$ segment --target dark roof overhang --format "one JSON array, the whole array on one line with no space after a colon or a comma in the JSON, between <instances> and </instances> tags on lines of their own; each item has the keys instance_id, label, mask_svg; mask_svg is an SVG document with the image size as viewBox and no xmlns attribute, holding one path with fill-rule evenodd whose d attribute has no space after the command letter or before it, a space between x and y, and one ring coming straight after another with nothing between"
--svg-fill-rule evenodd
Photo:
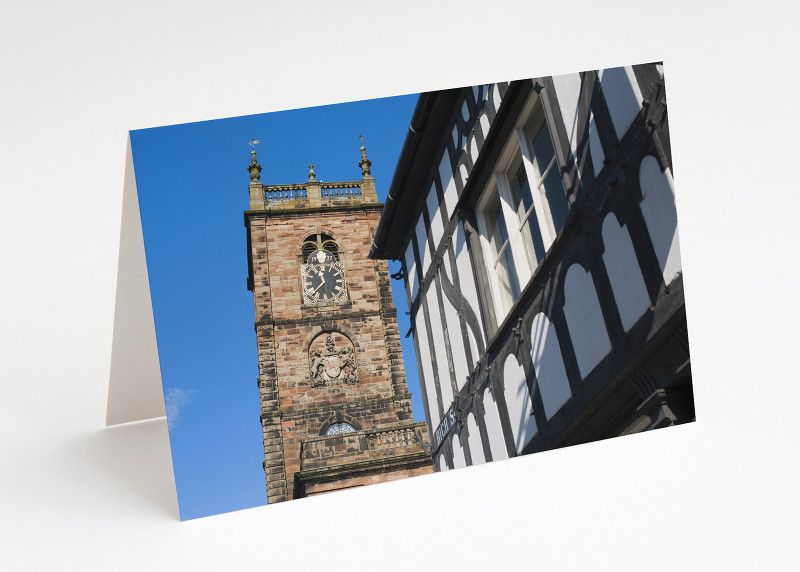
<instances>
[{"instance_id":1,"label":"dark roof overhang","mask_svg":"<svg viewBox=\"0 0 800 572\"><path fill-rule=\"evenodd\" d=\"M412 219L421 193L425 191L423 186L438 157L437 153L441 140L450 124L455 104L458 100L462 88L423 93L419 96L391 183L381 217L369 255L372 259L398 259L401 255L407 233L413 223Z\"/></svg>"}]
</instances>

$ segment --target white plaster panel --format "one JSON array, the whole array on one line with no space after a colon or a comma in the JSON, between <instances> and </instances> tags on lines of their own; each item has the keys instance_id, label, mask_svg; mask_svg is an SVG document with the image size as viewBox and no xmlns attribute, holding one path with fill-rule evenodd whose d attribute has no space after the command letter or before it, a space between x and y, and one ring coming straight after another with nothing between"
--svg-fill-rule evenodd
<instances>
[{"instance_id":1,"label":"white plaster panel","mask_svg":"<svg viewBox=\"0 0 800 572\"><path fill-rule=\"evenodd\" d=\"M459 165L459 171L461 176L462 184L466 185L469 175L469 174L466 167L463 163Z\"/></svg>"},{"instance_id":2,"label":"white plaster panel","mask_svg":"<svg viewBox=\"0 0 800 572\"><path fill-rule=\"evenodd\" d=\"M590 153L592 158L594 175L598 175L604 166L603 162L605 158L594 117L590 111L589 128L589 145Z\"/></svg>"},{"instance_id":3,"label":"white plaster panel","mask_svg":"<svg viewBox=\"0 0 800 572\"><path fill-rule=\"evenodd\" d=\"M480 358L477 345L475 341L475 338L471 329L468 325L467 328L467 332L470 350L472 358L473 366L478 360Z\"/></svg>"},{"instance_id":4,"label":"white plaster panel","mask_svg":"<svg viewBox=\"0 0 800 572\"><path fill-rule=\"evenodd\" d=\"M636 321L647 309L650 305L650 300L628 230L625 226L620 226L614 213L609 213L604 220L602 228L602 235L604 248L603 259L624 330L628 331Z\"/></svg>"},{"instance_id":5,"label":"white plaster panel","mask_svg":"<svg viewBox=\"0 0 800 572\"><path fill-rule=\"evenodd\" d=\"M432 184L427 195L426 203L431 229L431 235L433 242L434 249L438 248L440 242L443 235L443 225L440 213L440 207L438 197L436 190L435 184Z\"/></svg>"},{"instance_id":6,"label":"white plaster panel","mask_svg":"<svg viewBox=\"0 0 800 572\"><path fill-rule=\"evenodd\" d=\"M443 407L446 412L453 400L453 395L443 332L442 327L441 314L436 293L437 291L434 285L427 290L426 298L430 315L433 339L432 341L436 357L440 387L443 403Z\"/></svg>"},{"instance_id":7,"label":"white plaster panel","mask_svg":"<svg viewBox=\"0 0 800 572\"><path fill-rule=\"evenodd\" d=\"M444 252L444 258L441 263L440 267L444 272L444 274L447 278L451 284L455 283L453 281L452 272L450 264L450 247Z\"/></svg>"},{"instance_id":8,"label":"white plaster panel","mask_svg":"<svg viewBox=\"0 0 800 572\"><path fill-rule=\"evenodd\" d=\"M428 239L425 227L424 219L422 215L420 215L416 224L415 230L422 269L421 275L424 276L430 264L430 258L431 258L428 246Z\"/></svg>"},{"instance_id":9,"label":"white plaster panel","mask_svg":"<svg viewBox=\"0 0 800 572\"><path fill-rule=\"evenodd\" d=\"M447 326L448 334L456 379L457 388L460 390L463 386L469 373L467 364L465 348L458 313L443 293L442 300Z\"/></svg>"},{"instance_id":10,"label":"white plaster panel","mask_svg":"<svg viewBox=\"0 0 800 572\"><path fill-rule=\"evenodd\" d=\"M453 464L455 469L467 466L466 465L466 461L461 440L458 434L454 434L452 439L453 455Z\"/></svg>"},{"instance_id":11,"label":"white plaster panel","mask_svg":"<svg viewBox=\"0 0 800 572\"><path fill-rule=\"evenodd\" d=\"M470 413L467 418L467 426L469 434L468 440L472 462L473 465L484 463L485 459L480 431L474 414Z\"/></svg>"},{"instance_id":12,"label":"white plaster panel","mask_svg":"<svg viewBox=\"0 0 800 572\"><path fill-rule=\"evenodd\" d=\"M486 427L492 458L494 461L508 458L498 407L490 391L485 389L483 396L483 400L485 412L484 417L484 423Z\"/></svg>"},{"instance_id":13,"label":"white plaster panel","mask_svg":"<svg viewBox=\"0 0 800 572\"><path fill-rule=\"evenodd\" d=\"M674 186L673 178L669 169L662 173L657 160L654 156L647 156L642 161L640 168L640 182L643 198L640 205L656 254L666 284L670 283L681 271L681 261Z\"/></svg>"},{"instance_id":14,"label":"white plaster panel","mask_svg":"<svg viewBox=\"0 0 800 572\"><path fill-rule=\"evenodd\" d=\"M485 141L488 135L490 128L490 124L488 116L484 111L480 117L479 123L481 131L484 141Z\"/></svg>"},{"instance_id":15,"label":"white plaster panel","mask_svg":"<svg viewBox=\"0 0 800 572\"><path fill-rule=\"evenodd\" d=\"M577 162L579 100L580 96L581 81L580 74L565 74L552 77L557 95L562 116L566 130L569 136L570 147ZM593 115L590 110L588 130L589 134L589 149L592 157L594 174L597 175L603 167L604 154Z\"/></svg>"},{"instance_id":16,"label":"white plaster panel","mask_svg":"<svg viewBox=\"0 0 800 572\"><path fill-rule=\"evenodd\" d=\"M577 159L577 124L581 79L579 74L565 74L552 77L564 125L568 134L570 145L573 155Z\"/></svg>"},{"instance_id":17,"label":"white plaster panel","mask_svg":"<svg viewBox=\"0 0 800 572\"><path fill-rule=\"evenodd\" d=\"M466 236L462 222L459 222L455 232L455 249L456 265L459 278L459 283L461 291L470 307L477 317L481 327L483 327L476 286L476 280L474 275L469 253L466 242ZM473 356L477 356L477 345L474 351ZM482 339L482 332L478 332Z\"/></svg>"},{"instance_id":18,"label":"white plaster panel","mask_svg":"<svg viewBox=\"0 0 800 572\"><path fill-rule=\"evenodd\" d=\"M531 330L531 356L539 390L546 416L549 420L571 397L571 391L564 366L561 349L556 334L554 326L542 312L534 317Z\"/></svg>"},{"instance_id":19,"label":"white plaster panel","mask_svg":"<svg viewBox=\"0 0 800 572\"><path fill-rule=\"evenodd\" d=\"M536 420L532 415L532 402L523 368L513 355L509 355L505 362L503 371L504 387L504 395L516 449L518 454L537 432Z\"/></svg>"},{"instance_id":20,"label":"white plaster panel","mask_svg":"<svg viewBox=\"0 0 800 572\"><path fill-rule=\"evenodd\" d=\"M567 271L564 286L565 301L564 306L564 312L570 336L582 379L586 376L609 351L611 347L605 323L590 272L584 270L581 265L575 263Z\"/></svg>"},{"instance_id":21,"label":"white plaster panel","mask_svg":"<svg viewBox=\"0 0 800 572\"><path fill-rule=\"evenodd\" d=\"M454 145L456 152L456 156L458 153L461 149L462 145L462 139L459 133L458 128L457 124L453 126L452 137Z\"/></svg>"},{"instance_id":22,"label":"white plaster panel","mask_svg":"<svg viewBox=\"0 0 800 572\"><path fill-rule=\"evenodd\" d=\"M477 160L479 152L477 144L477 139L473 133L470 135L468 143L470 155L473 165Z\"/></svg>"},{"instance_id":23,"label":"white plaster panel","mask_svg":"<svg viewBox=\"0 0 800 572\"><path fill-rule=\"evenodd\" d=\"M414 333L422 367L423 379L420 380L427 399L430 416L431 427L435 430L439 423L440 419L437 400L429 341L427 338L427 332L425 327L424 314L420 309L417 316Z\"/></svg>"},{"instance_id":24,"label":"white plaster panel","mask_svg":"<svg viewBox=\"0 0 800 572\"><path fill-rule=\"evenodd\" d=\"M643 97L640 90L633 71L630 66L598 70L598 74L603 92L617 137L621 139L642 106Z\"/></svg>"},{"instance_id":25,"label":"white plaster panel","mask_svg":"<svg viewBox=\"0 0 800 572\"><path fill-rule=\"evenodd\" d=\"M447 219L450 220L453 214L458 198L453 172L451 168L449 154L447 149L445 149L439 164L439 175L442 186L444 190L444 202L446 211Z\"/></svg>"},{"instance_id":26,"label":"white plaster panel","mask_svg":"<svg viewBox=\"0 0 800 572\"><path fill-rule=\"evenodd\" d=\"M497 84L493 84L492 91L493 89L493 102L495 107L495 111L500 108L501 101L501 97L499 88Z\"/></svg>"},{"instance_id":27,"label":"white plaster panel","mask_svg":"<svg viewBox=\"0 0 800 572\"><path fill-rule=\"evenodd\" d=\"M405 260L407 272L407 278L410 284L410 293L412 302L416 297L419 290L419 281L416 270L416 263L413 246L413 240L410 240L405 252Z\"/></svg>"}]
</instances>

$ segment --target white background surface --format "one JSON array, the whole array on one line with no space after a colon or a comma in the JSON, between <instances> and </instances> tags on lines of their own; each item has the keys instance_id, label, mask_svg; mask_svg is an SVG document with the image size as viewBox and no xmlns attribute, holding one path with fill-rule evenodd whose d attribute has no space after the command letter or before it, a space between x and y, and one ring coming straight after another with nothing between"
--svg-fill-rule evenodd
<instances>
[{"instance_id":1,"label":"white background surface","mask_svg":"<svg viewBox=\"0 0 800 572\"><path fill-rule=\"evenodd\" d=\"M597 2L396 2L385 8L366 2L309 2L278 5L145 0L123 4L34 2L0 9L0 308L0 568L7 570L75 569L86 570L230 569L264 567L375 569L505 569L513 565L535 570L610 569L792 569L796 566L797 448L794 423L798 398L795 290L798 200L794 170L798 155L794 26L799 14L791 3ZM127 129L656 60L665 62L698 423L686 426L344 493L179 523L164 422L104 429Z\"/></svg>"}]
</instances>

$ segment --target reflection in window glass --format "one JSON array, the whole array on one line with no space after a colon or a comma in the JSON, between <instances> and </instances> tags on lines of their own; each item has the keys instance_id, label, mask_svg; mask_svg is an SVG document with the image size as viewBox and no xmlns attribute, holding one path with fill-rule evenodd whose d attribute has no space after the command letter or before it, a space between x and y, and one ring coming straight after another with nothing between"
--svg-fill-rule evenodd
<instances>
[{"instance_id":1,"label":"reflection in window glass","mask_svg":"<svg viewBox=\"0 0 800 572\"><path fill-rule=\"evenodd\" d=\"M538 176L537 190L544 195L549 206L554 226L554 233L557 234L563 226L569 212L568 204L561 177L561 173L556 163L554 150L550 133L545 121L540 107L538 107L525 124L524 130L530 141L533 153L532 160Z\"/></svg>"},{"instance_id":2,"label":"reflection in window glass","mask_svg":"<svg viewBox=\"0 0 800 572\"><path fill-rule=\"evenodd\" d=\"M512 166L510 184L513 202L520 222L520 227L525 245L526 254L531 269L535 268L544 257L545 251L538 220L532 198L530 187L521 158L518 154Z\"/></svg>"}]
</instances>

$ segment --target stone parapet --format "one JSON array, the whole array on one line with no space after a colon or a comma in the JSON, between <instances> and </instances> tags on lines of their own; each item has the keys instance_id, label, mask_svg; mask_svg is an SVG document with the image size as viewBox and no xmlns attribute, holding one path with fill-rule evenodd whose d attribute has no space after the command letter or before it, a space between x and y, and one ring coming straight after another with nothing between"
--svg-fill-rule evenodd
<instances>
[{"instance_id":1,"label":"stone parapet","mask_svg":"<svg viewBox=\"0 0 800 572\"><path fill-rule=\"evenodd\" d=\"M259 183L251 183L251 210L284 210L300 208L310 208L339 206L377 202L374 179L369 177L360 181L325 182L313 181L297 184L271 185L263 185Z\"/></svg>"},{"instance_id":2,"label":"stone parapet","mask_svg":"<svg viewBox=\"0 0 800 572\"><path fill-rule=\"evenodd\" d=\"M379 429L369 429L340 434L319 436L303 439L301 443L301 470L305 471L336 466L347 465L391 457L401 457L425 452L416 434L418 430L427 447L428 441L425 422Z\"/></svg>"}]
</instances>

